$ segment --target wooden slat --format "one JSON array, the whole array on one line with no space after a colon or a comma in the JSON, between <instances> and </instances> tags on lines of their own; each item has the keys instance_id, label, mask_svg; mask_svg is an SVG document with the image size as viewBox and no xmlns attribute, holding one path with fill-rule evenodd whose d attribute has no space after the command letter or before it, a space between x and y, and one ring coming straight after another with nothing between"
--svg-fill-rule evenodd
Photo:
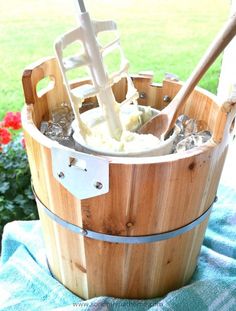
<instances>
[{"instance_id":1,"label":"wooden slat","mask_svg":"<svg viewBox=\"0 0 236 311\"><path fill-rule=\"evenodd\" d=\"M135 159L126 160L122 159L110 160L109 173L110 188L109 193L81 201L69 193L52 175L51 141L40 133L37 128L42 120L56 106L67 99L55 59L48 59L31 67L24 75L23 80L25 96L28 106L23 109L22 120L25 133L27 151L35 190L42 203L64 220L91 230L109 234L133 236L160 233L179 228L194 220L202 214L214 200L228 147L229 127L233 117L231 110L227 111L217 101L215 97L200 89L196 89L183 107L183 112L194 118L204 120L215 134L217 141L180 154L157 157L150 161L143 159L143 163L136 164ZM103 242L81 237L65 229L51 220L41 210L39 206L41 220L50 267L56 278L72 291L85 299L102 295L129 298L149 298L162 295L185 284L193 273L207 223L207 219L200 225L189 232L168 240L154 243L137 245L127 245ZM145 92L146 98L140 99L144 105L149 104L161 110L166 103L162 101L165 94L173 98L182 84L164 80L163 87L153 85L151 77L140 76L133 79L139 92ZM40 99L35 92L37 82L48 74L53 75L56 81L55 88L47 92ZM124 79L113 87L117 99L124 100L127 86ZM86 82L80 81L73 86L77 86Z\"/></svg>"}]
</instances>

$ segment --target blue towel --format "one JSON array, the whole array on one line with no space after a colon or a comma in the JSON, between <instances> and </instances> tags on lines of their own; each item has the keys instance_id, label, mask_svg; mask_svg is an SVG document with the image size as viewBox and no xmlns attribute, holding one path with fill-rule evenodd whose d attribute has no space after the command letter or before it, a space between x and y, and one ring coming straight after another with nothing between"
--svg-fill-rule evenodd
<instances>
[{"instance_id":1,"label":"blue towel","mask_svg":"<svg viewBox=\"0 0 236 311\"><path fill-rule=\"evenodd\" d=\"M41 235L40 221L18 221L7 224L4 229L0 269L0 310L15 311L53 310L68 311L82 310L99 311L109 310L113 311L130 310L141 311L145 310L182 311L202 311L206 310L213 311L236 311L236 191L220 184L218 191L218 201L214 205L198 262L196 270L189 284L162 297L145 300L136 300L118 299L110 297L100 297L84 301L72 293L52 277L48 268L45 252Z\"/></svg>"}]
</instances>

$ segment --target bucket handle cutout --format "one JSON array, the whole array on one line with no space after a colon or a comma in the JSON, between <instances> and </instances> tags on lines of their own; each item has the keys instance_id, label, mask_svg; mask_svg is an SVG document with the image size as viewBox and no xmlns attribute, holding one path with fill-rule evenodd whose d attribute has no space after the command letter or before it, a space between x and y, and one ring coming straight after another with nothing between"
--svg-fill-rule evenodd
<instances>
[{"instance_id":1,"label":"bucket handle cutout","mask_svg":"<svg viewBox=\"0 0 236 311\"><path fill-rule=\"evenodd\" d=\"M53 75L49 75L47 76L46 76L42 79L36 84L36 93L38 98L39 98L43 97L46 93L52 90L55 86L55 77Z\"/></svg>"},{"instance_id":2,"label":"bucket handle cutout","mask_svg":"<svg viewBox=\"0 0 236 311\"><path fill-rule=\"evenodd\" d=\"M28 105L40 103L41 98L48 92L53 91L56 95L57 90L57 86L63 85L62 77L55 57L46 57L48 58L43 58L32 64L26 67L23 73L22 78L22 82L25 99L25 103ZM47 78L50 80L47 87L44 82L47 82ZM44 87L39 87L41 82Z\"/></svg>"}]
</instances>

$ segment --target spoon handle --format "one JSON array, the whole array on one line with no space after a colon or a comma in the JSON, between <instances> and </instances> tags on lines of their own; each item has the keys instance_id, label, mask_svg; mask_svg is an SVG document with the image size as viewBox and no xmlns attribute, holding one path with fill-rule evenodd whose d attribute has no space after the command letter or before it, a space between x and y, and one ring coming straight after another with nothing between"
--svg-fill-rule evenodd
<instances>
[{"instance_id":1,"label":"spoon handle","mask_svg":"<svg viewBox=\"0 0 236 311\"><path fill-rule=\"evenodd\" d=\"M163 109L163 113L168 114L169 118L169 122L168 127L165 132L164 135L168 133L174 126L176 120L179 114L179 111L199 81L208 69L232 39L236 34L236 14L234 14L226 23L222 30L221 30L203 56L192 73L189 77L186 82L177 94L172 101L167 107Z\"/></svg>"}]
</instances>

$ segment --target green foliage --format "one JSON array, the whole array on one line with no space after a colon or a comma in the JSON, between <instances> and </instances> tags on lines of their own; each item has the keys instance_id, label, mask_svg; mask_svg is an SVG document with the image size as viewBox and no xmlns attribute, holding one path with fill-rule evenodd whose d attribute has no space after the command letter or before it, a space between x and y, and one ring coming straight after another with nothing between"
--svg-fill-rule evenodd
<instances>
[{"instance_id":1,"label":"green foliage","mask_svg":"<svg viewBox=\"0 0 236 311\"><path fill-rule=\"evenodd\" d=\"M8 222L15 220L33 220L38 218L38 215L34 198L31 188L31 183L30 181L31 177L26 152L22 146L19 138L6 145L0 153L0 240L4 225Z\"/></svg>"}]
</instances>

